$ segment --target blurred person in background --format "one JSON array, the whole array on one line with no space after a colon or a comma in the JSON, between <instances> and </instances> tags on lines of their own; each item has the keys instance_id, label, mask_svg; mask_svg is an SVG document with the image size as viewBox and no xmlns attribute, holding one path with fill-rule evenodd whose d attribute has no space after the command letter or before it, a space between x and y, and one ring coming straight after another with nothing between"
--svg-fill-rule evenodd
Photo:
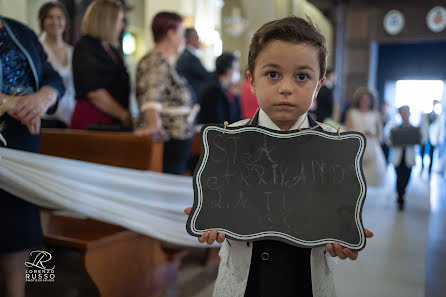
<instances>
[{"instance_id":1,"label":"blurred person in background","mask_svg":"<svg viewBox=\"0 0 446 297\"><path fill-rule=\"evenodd\" d=\"M43 4L40 9L38 16L40 28L42 33L40 41L44 49L48 56L48 59L52 66L62 78L65 86L65 93L58 103L58 107L54 115L43 115L42 120L42 128L65 128L69 127L75 104L75 98L73 77L72 70L72 62L73 48L63 40L63 34L67 29L68 25L67 21L68 15L64 6L61 2L54 1Z\"/></svg>"},{"instance_id":2,"label":"blurred person in background","mask_svg":"<svg viewBox=\"0 0 446 297\"><path fill-rule=\"evenodd\" d=\"M174 65L174 61L184 47L184 29L181 16L173 12L160 12L153 17L151 28L155 45L138 63L136 77L136 94L140 112L138 127L134 134L141 136L155 134L168 141L164 143L163 166L163 172L168 173L182 175L187 168L194 132L194 125L199 106L193 103L193 95L186 80L178 74Z\"/></svg>"},{"instance_id":3,"label":"blurred person in background","mask_svg":"<svg viewBox=\"0 0 446 297\"><path fill-rule=\"evenodd\" d=\"M82 38L75 44L73 55L73 74L76 97L76 106L71 121L70 127L76 129L84 129L103 126L105 130L126 130L132 128L132 120L129 111L130 81L126 66L119 45L119 37L124 29L125 11L122 5L118 2L107 0L96 0L90 4L82 21Z\"/></svg>"},{"instance_id":4,"label":"blurred person in background","mask_svg":"<svg viewBox=\"0 0 446 297\"><path fill-rule=\"evenodd\" d=\"M410 179L412 168L415 164L415 150L413 145L407 145L405 146L393 146L392 163L394 165L397 178L396 183L396 188L398 196L397 199L398 209L403 211L405 203L405 197L406 189ZM399 111L402 121L401 127L408 127L412 126L409 121L410 117L410 110L409 106L405 105L400 107Z\"/></svg>"},{"instance_id":5,"label":"blurred person in background","mask_svg":"<svg viewBox=\"0 0 446 297\"><path fill-rule=\"evenodd\" d=\"M194 28L186 28L185 33L186 47L179 57L176 63L176 68L178 73L185 78L194 92L194 100L197 100L201 90L207 79L209 79L210 73L205 69L200 60L198 54L201 44L199 36Z\"/></svg>"},{"instance_id":6,"label":"blurred person in background","mask_svg":"<svg viewBox=\"0 0 446 297\"><path fill-rule=\"evenodd\" d=\"M386 170L386 164L382 150L379 143L381 138L382 128L381 120L379 114L375 109L376 103L375 95L373 91L367 88L361 87L356 90L351 107L347 112L346 117L346 131L357 131L363 133L367 139L367 146L366 146L362 162L363 166L363 170L368 186L381 186L385 180Z\"/></svg>"},{"instance_id":7,"label":"blurred person in background","mask_svg":"<svg viewBox=\"0 0 446 297\"><path fill-rule=\"evenodd\" d=\"M198 122L201 124L222 124L226 121L233 123L241 119L240 105L238 96L232 92L230 89L232 85L236 85L240 79L239 61L233 52L225 52L216 59L216 71L215 75L206 85L200 94L199 101L201 108L198 118Z\"/></svg>"},{"instance_id":8,"label":"blurred person in background","mask_svg":"<svg viewBox=\"0 0 446 297\"><path fill-rule=\"evenodd\" d=\"M434 151L431 158L431 162L434 163L434 157L433 159L436 147L438 152L438 157L440 158L442 154L444 141L445 140L446 132L445 121L446 121L444 112L440 102L435 105L435 111L438 115L435 121L430 125L429 130L429 138L430 144ZM430 163L429 170L430 175L432 170L432 166Z\"/></svg>"},{"instance_id":9,"label":"blurred person in background","mask_svg":"<svg viewBox=\"0 0 446 297\"><path fill-rule=\"evenodd\" d=\"M442 129L440 122L441 120L439 116L439 112L435 110L438 104L441 110L441 103L437 100L433 100L432 105L432 110L428 113L423 113L421 121L422 143L420 152L421 156L421 163L422 167L421 169L420 176L423 172L424 168L424 157L426 152L426 148L429 147L429 163L428 174L431 175L434 159L434 155L435 147L442 144L441 143L444 137L444 129Z\"/></svg>"},{"instance_id":10,"label":"blurred person in background","mask_svg":"<svg viewBox=\"0 0 446 297\"><path fill-rule=\"evenodd\" d=\"M446 119L445 108L444 103L442 107L441 119L440 123L442 123L443 135L442 143L439 147L438 153L439 161L438 171L440 175L444 176L445 179L446 177L446 127Z\"/></svg>"},{"instance_id":11,"label":"blurred person in background","mask_svg":"<svg viewBox=\"0 0 446 297\"><path fill-rule=\"evenodd\" d=\"M329 69L326 73L326 78L323 84L320 89L316 99L316 108L315 112L317 121L322 123L327 119L332 118L334 100L333 96L334 88L336 81L336 76L333 70Z\"/></svg>"},{"instance_id":12,"label":"blurred person in background","mask_svg":"<svg viewBox=\"0 0 446 297\"><path fill-rule=\"evenodd\" d=\"M384 101L381 106L380 111L380 117L382 121L382 126L383 130L387 128L385 127L390 123L392 119L392 115L390 111L390 107L388 103ZM387 143L383 137L382 136L380 140L381 142L381 147L383 151L386 163L387 165L389 161L389 151L390 149Z\"/></svg>"},{"instance_id":13,"label":"blurred person in background","mask_svg":"<svg viewBox=\"0 0 446 297\"><path fill-rule=\"evenodd\" d=\"M57 107L56 101L64 95L64 88L63 81L47 61L47 57L36 36L31 29L16 21L0 16L0 74L0 123L4 124L2 133L7 142L8 148L37 153L39 149L41 116L45 113L54 113ZM25 201L5 191L0 189L0 277L0 283L4 284L5 292L0 292L0 296L15 297L25 297L25 263L29 258L29 249L43 242L43 238L39 208L35 205Z\"/></svg>"}]
</instances>

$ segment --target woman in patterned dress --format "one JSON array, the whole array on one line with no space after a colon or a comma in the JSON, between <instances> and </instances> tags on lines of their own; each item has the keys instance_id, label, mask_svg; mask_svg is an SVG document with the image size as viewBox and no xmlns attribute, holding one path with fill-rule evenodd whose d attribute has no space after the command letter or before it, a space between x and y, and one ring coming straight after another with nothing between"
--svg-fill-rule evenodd
<instances>
[{"instance_id":1,"label":"woman in patterned dress","mask_svg":"<svg viewBox=\"0 0 446 297\"><path fill-rule=\"evenodd\" d=\"M181 16L172 12L159 12L152 21L152 29L155 45L140 61L137 68L136 83L136 94L140 111L140 128L134 132L138 136L157 134L169 139L164 143L163 169L164 173L183 174L187 166L194 132L194 124L196 116L199 110L198 105L193 105L192 94L185 79L178 74L175 68L174 60L184 46L184 30Z\"/></svg>"}]
</instances>

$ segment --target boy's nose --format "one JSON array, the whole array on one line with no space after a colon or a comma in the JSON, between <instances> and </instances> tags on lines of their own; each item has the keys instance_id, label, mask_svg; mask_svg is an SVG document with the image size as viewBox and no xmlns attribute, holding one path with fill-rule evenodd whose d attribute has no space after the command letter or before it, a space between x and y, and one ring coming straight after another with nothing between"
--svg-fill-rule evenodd
<instances>
[{"instance_id":1,"label":"boy's nose","mask_svg":"<svg viewBox=\"0 0 446 297\"><path fill-rule=\"evenodd\" d=\"M292 92L293 86L293 82L289 79L284 78L281 82L279 88L279 93L283 95L290 95Z\"/></svg>"}]
</instances>

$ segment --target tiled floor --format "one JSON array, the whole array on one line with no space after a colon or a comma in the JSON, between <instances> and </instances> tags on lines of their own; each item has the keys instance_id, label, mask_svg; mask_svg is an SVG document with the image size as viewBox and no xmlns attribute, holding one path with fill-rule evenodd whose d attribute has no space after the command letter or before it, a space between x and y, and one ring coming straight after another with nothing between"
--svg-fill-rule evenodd
<instances>
[{"instance_id":1,"label":"tiled floor","mask_svg":"<svg viewBox=\"0 0 446 297\"><path fill-rule=\"evenodd\" d=\"M342 261L336 266L335 275L338 296L349 297L371 297L386 296L423 297L424 293L428 236L430 194L428 180L419 177L419 173L415 171L407 190L406 205L405 210L401 212L397 210L395 201L394 184L395 177L392 168L389 167L387 183L382 189L369 189L363 212L364 225L374 231L375 237L367 241L367 245L356 262Z\"/></svg>"},{"instance_id":2,"label":"tiled floor","mask_svg":"<svg viewBox=\"0 0 446 297\"><path fill-rule=\"evenodd\" d=\"M426 277L426 282L425 297L442 297L446 296L446 174L443 178L438 175L433 176L431 184L431 211L429 229L429 236L428 253L426 265L427 266Z\"/></svg>"}]
</instances>

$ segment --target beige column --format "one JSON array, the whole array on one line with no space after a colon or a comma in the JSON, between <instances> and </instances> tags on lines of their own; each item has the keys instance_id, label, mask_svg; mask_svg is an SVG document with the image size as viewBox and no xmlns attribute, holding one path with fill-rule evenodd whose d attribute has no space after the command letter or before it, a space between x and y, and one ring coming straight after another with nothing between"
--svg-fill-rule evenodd
<instances>
[{"instance_id":1,"label":"beige column","mask_svg":"<svg viewBox=\"0 0 446 297\"><path fill-rule=\"evenodd\" d=\"M7 0L0 0L0 9L1 15L10 18L17 20L23 23L27 23L28 21L28 13L27 6L28 0L13 0L15 1Z\"/></svg>"}]
</instances>

